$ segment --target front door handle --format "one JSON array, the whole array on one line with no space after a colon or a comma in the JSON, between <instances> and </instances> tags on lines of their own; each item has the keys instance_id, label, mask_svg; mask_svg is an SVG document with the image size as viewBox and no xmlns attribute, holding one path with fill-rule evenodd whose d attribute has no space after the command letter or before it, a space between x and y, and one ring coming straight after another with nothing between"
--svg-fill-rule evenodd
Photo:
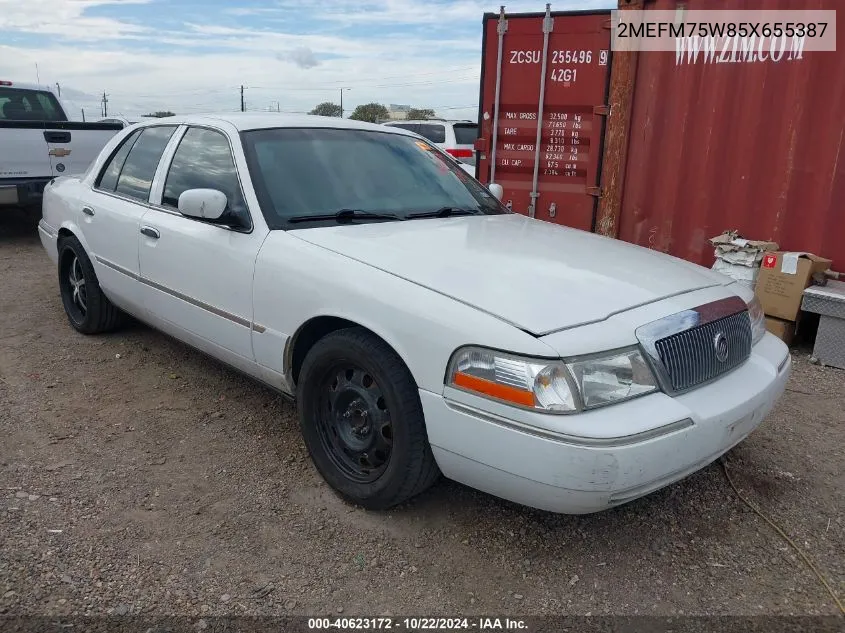
<instances>
[{"instance_id":1,"label":"front door handle","mask_svg":"<svg viewBox=\"0 0 845 633\"><path fill-rule=\"evenodd\" d=\"M160 239L160 234L158 230L154 228L148 226L144 226L140 228L140 232L144 235L153 239Z\"/></svg>"},{"instance_id":2,"label":"front door handle","mask_svg":"<svg viewBox=\"0 0 845 633\"><path fill-rule=\"evenodd\" d=\"M93 217L95 214L94 210L91 208L86 206L82 208L82 212L86 215L91 216Z\"/></svg>"}]
</instances>

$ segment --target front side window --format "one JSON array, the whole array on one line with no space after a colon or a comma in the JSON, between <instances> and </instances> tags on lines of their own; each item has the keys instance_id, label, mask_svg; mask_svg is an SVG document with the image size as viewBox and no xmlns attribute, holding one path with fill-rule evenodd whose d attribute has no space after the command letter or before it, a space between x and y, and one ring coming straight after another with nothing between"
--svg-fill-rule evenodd
<instances>
[{"instance_id":1,"label":"front side window","mask_svg":"<svg viewBox=\"0 0 845 633\"><path fill-rule=\"evenodd\" d=\"M185 190L202 188L222 191L227 197L228 202L226 213L240 220L243 226L249 226L249 214L243 196L228 140L221 132L200 128L190 128L180 141L165 182L162 204L177 209L179 197Z\"/></svg>"},{"instance_id":2,"label":"front side window","mask_svg":"<svg viewBox=\"0 0 845 633\"><path fill-rule=\"evenodd\" d=\"M175 126L155 126L143 128L140 135L129 152L119 176L115 192L143 201L148 201L153 179L163 152L176 128Z\"/></svg>"},{"instance_id":3,"label":"front side window","mask_svg":"<svg viewBox=\"0 0 845 633\"><path fill-rule=\"evenodd\" d=\"M135 142L140 134L140 129L127 137L113 154L108 163L102 171L97 181L95 186L100 189L106 191L112 192L116 189L117 182L126 159Z\"/></svg>"},{"instance_id":4,"label":"front side window","mask_svg":"<svg viewBox=\"0 0 845 633\"><path fill-rule=\"evenodd\" d=\"M347 210L369 213L387 214L400 220L448 209L451 213L474 214L497 214L509 212L482 185L466 174L456 162L426 141L396 133L361 130L314 128L308 129L283 128L246 131L242 135L249 170L264 214L271 229L302 227L297 218L319 214L332 214Z\"/></svg>"}]
</instances>

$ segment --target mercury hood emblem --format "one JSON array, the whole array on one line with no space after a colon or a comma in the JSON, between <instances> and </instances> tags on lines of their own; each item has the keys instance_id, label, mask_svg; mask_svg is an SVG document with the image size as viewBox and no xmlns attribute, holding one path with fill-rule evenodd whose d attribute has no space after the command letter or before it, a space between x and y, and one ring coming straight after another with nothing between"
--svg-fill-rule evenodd
<instances>
[{"instance_id":1,"label":"mercury hood emblem","mask_svg":"<svg viewBox=\"0 0 845 633\"><path fill-rule=\"evenodd\" d=\"M728 341L726 335L720 331L714 337L713 344L714 342L715 355L717 360L722 363L726 361L728 357L729 351Z\"/></svg>"}]
</instances>

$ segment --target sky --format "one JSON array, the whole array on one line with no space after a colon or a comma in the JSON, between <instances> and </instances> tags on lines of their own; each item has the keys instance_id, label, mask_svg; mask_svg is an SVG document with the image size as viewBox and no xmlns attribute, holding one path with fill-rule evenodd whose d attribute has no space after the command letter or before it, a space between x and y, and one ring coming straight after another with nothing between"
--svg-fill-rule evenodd
<instances>
[{"instance_id":1,"label":"sky","mask_svg":"<svg viewBox=\"0 0 845 633\"><path fill-rule=\"evenodd\" d=\"M484 12L497 12L503 2L508 12L545 10L544 0L5 0L0 0L0 79L60 86L71 119L95 120L101 116L101 96L107 93L109 113L132 117L163 109L181 113L239 110L242 84L247 109L305 113L322 101L340 102L341 88L346 116L358 104L374 102L432 108L445 118L476 119L481 50L481 25ZM553 0L552 10L614 8L615 0Z\"/></svg>"}]
</instances>

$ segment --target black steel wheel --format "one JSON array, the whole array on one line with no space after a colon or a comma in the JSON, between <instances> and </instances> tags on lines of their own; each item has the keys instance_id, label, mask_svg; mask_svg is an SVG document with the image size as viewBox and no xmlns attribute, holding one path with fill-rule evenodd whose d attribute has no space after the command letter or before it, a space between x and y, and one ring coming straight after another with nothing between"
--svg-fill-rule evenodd
<instances>
[{"instance_id":1,"label":"black steel wheel","mask_svg":"<svg viewBox=\"0 0 845 633\"><path fill-rule=\"evenodd\" d=\"M385 471L391 455L393 443L393 430L389 411L380 388L372 376L351 361L339 362L327 372L319 389L321 402L320 414L315 422L325 451L334 465L351 479L363 483L370 483L378 479Z\"/></svg>"},{"instance_id":2,"label":"black steel wheel","mask_svg":"<svg viewBox=\"0 0 845 633\"><path fill-rule=\"evenodd\" d=\"M317 469L330 485L347 499L371 509L384 509L402 502L430 486L439 475L426 435L423 415L416 384L404 363L385 342L364 329L352 328L332 333L317 342L305 358L298 382L298 402L303 436Z\"/></svg>"},{"instance_id":3,"label":"black steel wheel","mask_svg":"<svg viewBox=\"0 0 845 633\"><path fill-rule=\"evenodd\" d=\"M83 247L76 237L69 236L61 238L58 245L59 257L58 275L62 302L69 321L76 330L86 334L94 334L112 330L119 325L122 314L108 299L100 288L94 269Z\"/></svg>"}]
</instances>

